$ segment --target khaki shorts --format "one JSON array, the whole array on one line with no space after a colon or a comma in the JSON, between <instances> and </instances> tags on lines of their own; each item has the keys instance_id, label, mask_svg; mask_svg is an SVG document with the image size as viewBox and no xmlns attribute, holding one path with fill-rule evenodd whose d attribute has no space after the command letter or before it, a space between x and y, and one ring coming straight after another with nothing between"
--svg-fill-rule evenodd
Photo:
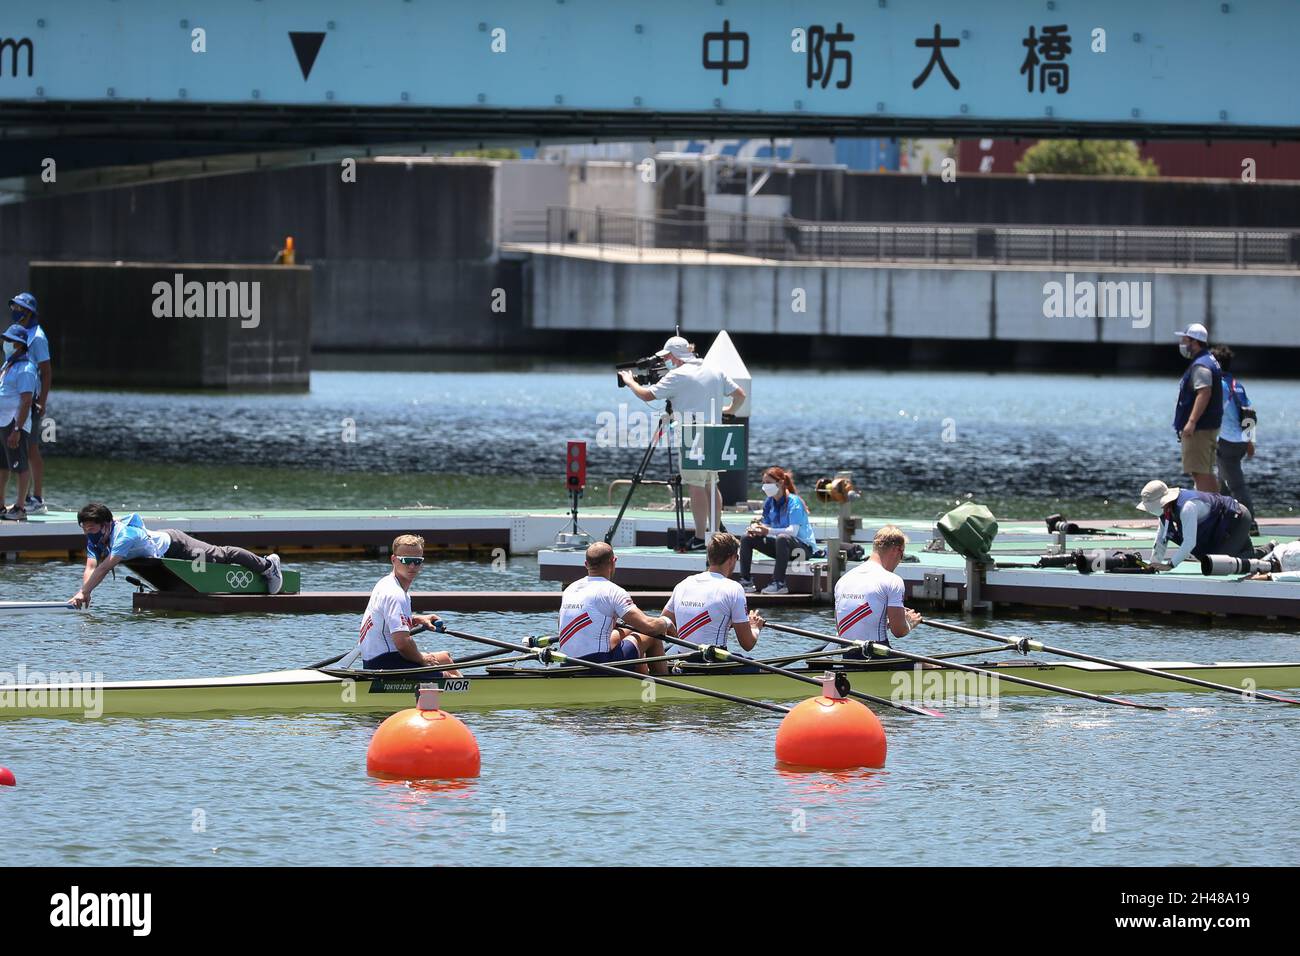
<instances>
[{"instance_id":1,"label":"khaki shorts","mask_svg":"<svg viewBox=\"0 0 1300 956\"><path fill-rule=\"evenodd\" d=\"M711 476L716 480L719 476L718 472L702 470L686 469L680 471L681 478L684 485L693 485L703 488L707 487L708 480Z\"/></svg>"},{"instance_id":2,"label":"khaki shorts","mask_svg":"<svg viewBox=\"0 0 1300 956\"><path fill-rule=\"evenodd\" d=\"M1218 429L1196 430L1190 439L1181 438L1182 452L1182 470L1189 474L1214 474Z\"/></svg>"}]
</instances>

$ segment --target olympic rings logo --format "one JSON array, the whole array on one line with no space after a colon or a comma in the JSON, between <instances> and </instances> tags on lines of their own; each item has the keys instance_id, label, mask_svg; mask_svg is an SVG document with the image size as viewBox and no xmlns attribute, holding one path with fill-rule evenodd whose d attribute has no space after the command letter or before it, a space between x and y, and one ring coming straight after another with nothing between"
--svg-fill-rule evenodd
<instances>
[{"instance_id":1,"label":"olympic rings logo","mask_svg":"<svg viewBox=\"0 0 1300 956\"><path fill-rule=\"evenodd\" d=\"M242 590L247 589L252 582L254 577L251 571L240 569L227 571L226 578L227 583L233 588L237 590Z\"/></svg>"}]
</instances>

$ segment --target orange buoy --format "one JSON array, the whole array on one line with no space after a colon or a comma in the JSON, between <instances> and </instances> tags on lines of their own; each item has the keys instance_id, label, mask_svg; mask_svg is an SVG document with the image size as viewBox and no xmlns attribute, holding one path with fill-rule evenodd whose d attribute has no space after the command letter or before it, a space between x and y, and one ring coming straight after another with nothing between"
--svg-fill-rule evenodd
<instances>
[{"instance_id":1,"label":"orange buoy","mask_svg":"<svg viewBox=\"0 0 1300 956\"><path fill-rule=\"evenodd\" d=\"M874 712L859 702L845 697L835 685L835 675L828 673L823 678L823 695L805 700L793 708L782 721L776 736L776 757L780 763L791 766L830 770L840 770L861 767L882 767L886 761L887 741L884 729Z\"/></svg>"},{"instance_id":2,"label":"orange buoy","mask_svg":"<svg viewBox=\"0 0 1300 956\"><path fill-rule=\"evenodd\" d=\"M5 767L0 765L0 786L16 786L16 779L12 771Z\"/></svg>"},{"instance_id":3,"label":"orange buoy","mask_svg":"<svg viewBox=\"0 0 1300 956\"><path fill-rule=\"evenodd\" d=\"M373 736L367 751L367 770L370 775L385 779L438 779L476 777L480 774L480 753L476 739L466 725L453 715L438 709L438 693L436 687L421 687L417 706L393 714L382 723Z\"/></svg>"}]
</instances>

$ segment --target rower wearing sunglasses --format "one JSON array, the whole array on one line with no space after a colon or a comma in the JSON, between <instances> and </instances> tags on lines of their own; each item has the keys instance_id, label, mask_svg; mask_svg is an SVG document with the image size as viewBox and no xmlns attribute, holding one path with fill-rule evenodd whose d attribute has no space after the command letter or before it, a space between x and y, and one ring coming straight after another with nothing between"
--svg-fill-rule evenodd
<instances>
[{"instance_id":1,"label":"rower wearing sunglasses","mask_svg":"<svg viewBox=\"0 0 1300 956\"><path fill-rule=\"evenodd\" d=\"M411 633L413 627L422 626L434 629L440 620L437 615L412 615L409 591L424 562L424 539L414 534L403 534L394 539L390 561L393 571L378 582L373 589L360 628L359 652L366 670L379 670L413 668L450 664L454 661L447 652L421 652ZM444 676L453 677L462 676L456 671L446 671Z\"/></svg>"}]
</instances>

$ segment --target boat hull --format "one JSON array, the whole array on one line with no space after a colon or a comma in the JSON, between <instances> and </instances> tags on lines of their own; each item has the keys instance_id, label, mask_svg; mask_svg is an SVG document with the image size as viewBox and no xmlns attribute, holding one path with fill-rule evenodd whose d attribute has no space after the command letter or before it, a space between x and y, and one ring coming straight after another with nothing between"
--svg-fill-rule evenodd
<instances>
[{"instance_id":1,"label":"boat hull","mask_svg":"<svg viewBox=\"0 0 1300 956\"><path fill-rule=\"evenodd\" d=\"M417 680L406 678L346 679L311 670L293 670L265 674L203 679L10 686L0 685L0 719L20 717L115 717L237 713L390 713L413 705ZM599 706L644 706L679 701L719 703L690 691L622 677L581 675L537 669L533 674L481 674L459 679L440 678L442 707L448 711ZM1052 692L945 668L923 670L859 671L848 674L854 690L894 700L929 705L986 703L1004 696L1043 695ZM1120 695L1154 692L1194 692L1200 688L1138 673L1085 663L1040 664L1028 663L986 665L994 671L1089 692ZM1300 663L1242 663L1203 665L1174 662L1142 662L1146 666L1238 687L1263 690L1300 687ZM814 696L816 688L781 675L712 673L673 678L684 683L739 696L780 701ZM819 669L805 673L820 676Z\"/></svg>"}]
</instances>

